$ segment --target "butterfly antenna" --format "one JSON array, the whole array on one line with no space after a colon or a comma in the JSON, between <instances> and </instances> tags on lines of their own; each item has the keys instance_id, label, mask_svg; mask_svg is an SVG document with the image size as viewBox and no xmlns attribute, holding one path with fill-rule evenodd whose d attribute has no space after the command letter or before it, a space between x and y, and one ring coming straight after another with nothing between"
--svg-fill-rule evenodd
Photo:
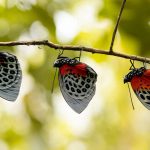
<instances>
[{"instance_id":1,"label":"butterfly antenna","mask_svg":"<svg viewBox=\"0 0 150 150\"><path fill-rule=\"evenodd\" d=\"M143 63L144 68L147 68L146 63L146 57L145 60Z\"/></svg>"},{"instance_id":2,"label":"butterfly antenna","mask_svg":"<svg viewBox=\"0 0 150 150\"><path fill-rule=\"evenodd\" d=\"M56 67L54 77L53 79L51 92L53 93L55 80L56 79L57 69Z\"/></svg>"},{"instance_id":3,"label":"butterfly antenna","mask_svg":"<svg viewBox=\"0 0 150 150\"><path fill-rule=\"evenodd\" d=\"M57 58L61 57L64 51L65 50L60 50L59 48L59 53Z\"/></svg>"},{"instance_id":4,"label":"butterfly antenna","mask_svg":"<svg viewBox=\"0 0 150 150\"><path fill-rule=\"evenodd\" d=\"M83 49L81 49L78 57L74 57L73 59L79 59L79 62L81 60L82 50Z\"/></svg>"},{"instance_id":5,"label":"butterfly antenna","mask_svg":"<svg viewBox=\"0 0 150 150\"><path fill-rule=\"evenodd\" d=\"M130 97L131 102L133 110L135 109L132 98L131 92L130 88L129 83L127 83L129 91Z\"/></svg>"},{"instance_id":6,"label":"butterfly antenna","mask_svg":"<svg viewBox=\"0 0 150 150\"><path fill-rule=\"evenodd\" d=\"M79 62L81 59L83 47L80 51L79 56Z\"/></svg>"},{"instance_id":7,"label":"butterfly antenna","mask_svg":"<svg viewBox=\"0 0 150 150\"><path fill-rule=\"evenodd\" d=\"M130 59L130 61L131 65L129 70L135 69L134 62L135 61Z\"/></svg>"}]
</instances>

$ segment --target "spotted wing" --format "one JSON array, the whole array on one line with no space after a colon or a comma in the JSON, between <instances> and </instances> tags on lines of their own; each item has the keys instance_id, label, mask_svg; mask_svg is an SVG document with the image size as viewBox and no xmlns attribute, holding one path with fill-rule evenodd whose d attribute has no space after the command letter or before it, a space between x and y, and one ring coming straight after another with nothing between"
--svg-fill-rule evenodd
<instances>
[{"instance_id":1,"label":"spotted wing","mask_svg":"<svg viewBox=\"0 0 150 150\"><path fill-rule=\"evenodd\" d=\"M1 97L9 101L13 101L16 100L19 93L21 82L22 77L22 73L21 70L20 65L16 57L16 56L13 55L8 53L0 52L0 97Z\"/></svg>"},{"instance_id":2,"label":"spotted wing","mask_svg":"<svg viewBox=\"0 0 150 150\"><path fill-rule=\"evenodd\" d=\"M133 77L133 79L131 81L131 85L136 95L140 101L146 108L150 110L150 70L146 70L142 76L138 77Z\"/></svg>"},{"instance_id":3,"label":"spotted wing","mask_svg":"<svg viewBox=\"0 0 150 150\"><path fill-rule=\"evenodd\" d=\"M91 67L87 66L85 72L86 70L86 76L83 76L83 74L81 74L78 73L80 72L84 73L83 72L83 68L77 68L80 70L76 71L72 70L72 72L79 72L77 73L79 74L77 75L70 72L63 76L59 73L59 82L61 91L64 98L68 104L75 112L80 113L85 109L91 100L95 93L96 86L95 84L97 79L97 75L96 73ZM77 69L76 67L75 69Z\"/></svg>"}]
</instances>

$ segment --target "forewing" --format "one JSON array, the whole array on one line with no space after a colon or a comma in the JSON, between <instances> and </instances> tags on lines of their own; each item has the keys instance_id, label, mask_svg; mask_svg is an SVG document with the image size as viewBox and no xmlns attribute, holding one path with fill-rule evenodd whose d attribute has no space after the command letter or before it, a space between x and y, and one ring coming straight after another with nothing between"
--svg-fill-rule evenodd
<instances>
[{"instance_id":1,"label":"forewing","mask_svg":"<svg viewBox=\"0 0 150 150\"><path fill-rule=\"evenodd\" d=\"M83 76L79 74L77 75L70 73L69 73L64 76L62 76L59 72L59 82L61 91L64 98L68 104L72 109L78 113L81 113L87 106L91 100L95 93L95 89L96 89L95 83L97 79L97 75L95 71L92 68L88 67L84 69L86 69L86 76ZM81 72L83 72L83 67L82 70ZM81 71L76 71L79 72Z\"/></svg>"},{"instance_id":2,"label":"forewing","mask_svg":"<svg viewBox=\"0 0 150 150\"><path fill-rule=\"evenodd\" d=\"M136 95L140 101L146 108L150 110L150 76L145 74L141 75L143 76L137 77L133 77L132 81L131 79L131 84L134 91Z\"/></svg>"},{"instance_id":3,"label":"forewing","mask_svg":"<svg viewBox=\"0 0 150 150\"><path fill-rule=\"evenodd\" d=\"M20 65L16 57L17 56L12 55L12 54L0 52L0 97L1 97L9 101L15 101L19 93L21 82L22 77L22 73L21 70Z\"/></svg>"}]
</instances>

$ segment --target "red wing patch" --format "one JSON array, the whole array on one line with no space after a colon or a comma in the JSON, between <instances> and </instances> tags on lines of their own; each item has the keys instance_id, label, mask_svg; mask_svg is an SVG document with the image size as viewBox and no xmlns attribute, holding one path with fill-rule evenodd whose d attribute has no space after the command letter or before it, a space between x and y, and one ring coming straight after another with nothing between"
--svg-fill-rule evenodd
<instances>
[{"instance_id":1,"label":"red wing patch","mask_svg":"<svg viewBox=\"0 0 150 150\"><path fill-rule=\"evenodd\" d=\"M81 63L73 66L66 64L65 64L61 67L60 68L60 74L63 76L69 73L73 74L77 76L80 76L78 75L85 77L86 77L87 73L86 67L87 65L83 63Z\"/></svg>"}]
</instances>

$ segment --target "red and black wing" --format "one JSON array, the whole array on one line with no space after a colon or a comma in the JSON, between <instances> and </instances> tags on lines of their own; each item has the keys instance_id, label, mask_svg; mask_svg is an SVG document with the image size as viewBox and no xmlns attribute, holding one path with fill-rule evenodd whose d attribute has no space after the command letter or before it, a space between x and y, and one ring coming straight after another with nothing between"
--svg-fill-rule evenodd
<instances>
[{"instance_id":1,"label":"red and black wing","mask_svg":"<svg viewBox=\"0 0 150 150\"><path fill-rule=\"evenodd\" d=\"M131 85L136 95L140 101L146 108L150 110L150 69L146 70L145 70L142 76L134 76L131 81Z\"/></svg>"},{"instance_id":2,"label":"red and black wing","mask_svg":"<svg viewBox=\"0 0 150 150\"><path fill-rule=\"evenodd\" d=\"M61 91L64 98L68 104L72 109L78 113L81 113L87 106L91 100L95 93L95 89L96 89L95 83L97 79L97 75L95 71L90 67L83 63L79 63L79 64L73 66L66 64L61 67L59 73L59 82Z\"/></svg>"}]
</instances>

